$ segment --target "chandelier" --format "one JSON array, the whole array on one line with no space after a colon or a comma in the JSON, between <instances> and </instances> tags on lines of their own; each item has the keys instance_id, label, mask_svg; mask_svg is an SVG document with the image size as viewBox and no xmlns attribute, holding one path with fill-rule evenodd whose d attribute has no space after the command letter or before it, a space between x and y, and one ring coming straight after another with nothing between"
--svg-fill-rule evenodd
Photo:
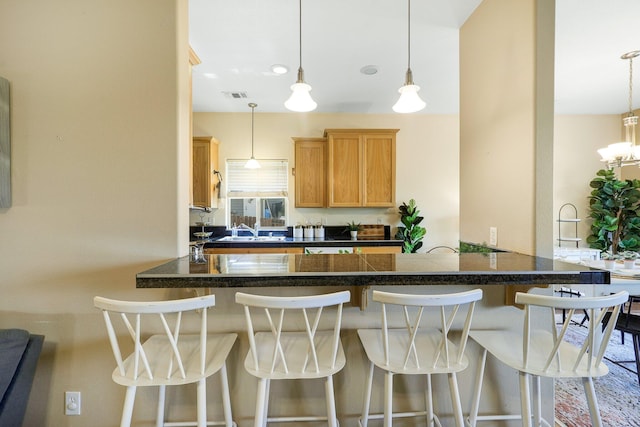
<instances>
[{"instance_id":1,"label":"chandelier","mask_svg":"<svg viewBox=\"0 0 640 427\"><path fill-rule=\"evenodd\" d=\"M633 58L640 56L640 49L623 54L620 59L629 60L629 96L628 100L629 106L629 111L623 119L623 123L625 130L625 141L611 144L604 148L597 150L601 157L601 161L605 162L608 168L620 167L634 165L640 165L640 146L636 146L636 126L638 122L638 117L634 115L632 102L633 76Z\"/></svg>"}]
</instances>

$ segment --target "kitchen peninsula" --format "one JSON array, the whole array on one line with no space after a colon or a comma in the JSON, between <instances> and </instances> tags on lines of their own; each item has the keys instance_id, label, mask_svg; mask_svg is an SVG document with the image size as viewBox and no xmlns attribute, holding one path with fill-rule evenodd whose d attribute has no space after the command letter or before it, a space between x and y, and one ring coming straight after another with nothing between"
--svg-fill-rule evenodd
<instances>
[{"instance_id":1,"label":"kitchen peninsula","mask_svg":"<svg viewBox=\"0 0 640 427\"><path fill-rule=\"evenodd\" d=\"M340 424L346 427L357 427L361 400L357 397L367 369L356 332L357 328L378 326L381 313L379 304L371 302L370 289L426 294L464 291L480 287L483 291L483 298L476 306L472 328L520 327L522 320L521 311L508 303L510 293L521 285L544 288L551 284L610 284L610 272L557 260L506 252L493 253L418 253L287 254L283 253L255 254L226 254L204 255L202 263L196 263L189 257L178 258L137 274L136 283L137 288L163 288L174 293L178 287L185 293L214 292L219 303L215 310L216 324L221 331L238 331L244 329L242 308L233 302L237 290L279 296L327 293L339 289L350 289L352 296L352 306L344 309L341 334L344 347L351 348L346 367L337 377L336 387ZM503 413L519 406L517 375L503 366L492 366L490 383L483 390L486 402L481 403L480 413ZM481 349L471 341L467 348L470 366L458 376L462 402L469 402ZM295 410L306 406L295 388L283 387L276 392L282 404ZM406 383L406 402L412 401L417 409L424 405L423 383ZM449 400L444 387L438 387L434 401L441 419L451 419ZM553 382L544 380L541 385L544 398L544 416L553 419ZM251 380L242 380L236 396L242 396L256 386ZM251 419L252 403L239 407ZM244 373L241 365L231 375L241 378ZM236 397L242 403L245 397ZM552 292L549 288L540 292ZM516 424L503 424L509 427Z\"/></svg>"}]
</instances>

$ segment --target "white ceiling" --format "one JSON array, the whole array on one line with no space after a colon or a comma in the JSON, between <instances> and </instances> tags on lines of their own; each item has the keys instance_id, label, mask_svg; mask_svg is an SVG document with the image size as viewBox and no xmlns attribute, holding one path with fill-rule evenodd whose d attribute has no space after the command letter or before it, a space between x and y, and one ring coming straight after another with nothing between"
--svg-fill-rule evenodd
<instances>
[{"instance_id":1,"label":"white ceiling","mask_svg":"<svg viewBox=\"0 0 640 427\"><path fill-rule=\"evenodd\" d=\"M190 0L190 44L203 62L193 70L194 112L249 112L248 102L257 102L256 112L285 112L284 103L290 93L289 86L295 82L299 60L298 0ZM305 71L305 81L313 87L312 96L318 104L317 112L389 113L398 96L397 89L403 84L407 65L407 2L399 0L304 0L302 4L302 65ZM628 110L628 93L629 63L619 58L622 53L640 49L640 0L556 0L556 90L555 98L556 112L562 114L619 114ZM411 7L411 65L415 83L421 87L421 95L428 105L423 114L454 113L459 111L458 30L482 0L413 0ZM286 75L276 75L269 70L272 64L284 64L290 69ZM360 68L374 64L379 71L374 75L361 74ZM634 85L639 86L640 57L634 63ZM245 93L247 98L232 98L231 93ZM640 98L634 95L634 108L638 108Z\"/></svg>"}]
</instances>

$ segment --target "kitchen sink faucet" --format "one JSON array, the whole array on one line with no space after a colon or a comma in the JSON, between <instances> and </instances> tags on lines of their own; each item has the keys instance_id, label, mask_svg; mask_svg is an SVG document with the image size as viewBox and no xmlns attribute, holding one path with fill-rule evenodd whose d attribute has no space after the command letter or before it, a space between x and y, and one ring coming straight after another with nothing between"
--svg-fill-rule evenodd
<instances>
[{"instance_id":1,"label":"kitchen sink faucet","mask_svg":"<svg viewBox=\"0 0 640 427\"><path fill-rule=\"evenodd\" d=\"M252 228L243 223L241 223L238 228L245 229L250 231L254 237L258 237L259 233L259 225L256 223L254 226L254 228Z\"/></svg>"}]
</instances>

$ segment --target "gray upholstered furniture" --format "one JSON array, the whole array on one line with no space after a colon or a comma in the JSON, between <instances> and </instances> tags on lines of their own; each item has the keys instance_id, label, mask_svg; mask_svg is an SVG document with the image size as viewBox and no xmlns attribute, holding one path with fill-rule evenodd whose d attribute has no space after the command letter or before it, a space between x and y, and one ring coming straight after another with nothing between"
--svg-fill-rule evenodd
<instances>
[{"instance_id":1,"label":"gray upholstered furniture","mask_svg":"<svg viewBox=\"0 0 640 427\"><path fill-rule=\"evenodd\" d=\"M28 331L19 329L0 329L0 426L7 427L21 427L22 425L37 364L44 340L44 335L32 335Z\"/></svg>"}]
</instances>

